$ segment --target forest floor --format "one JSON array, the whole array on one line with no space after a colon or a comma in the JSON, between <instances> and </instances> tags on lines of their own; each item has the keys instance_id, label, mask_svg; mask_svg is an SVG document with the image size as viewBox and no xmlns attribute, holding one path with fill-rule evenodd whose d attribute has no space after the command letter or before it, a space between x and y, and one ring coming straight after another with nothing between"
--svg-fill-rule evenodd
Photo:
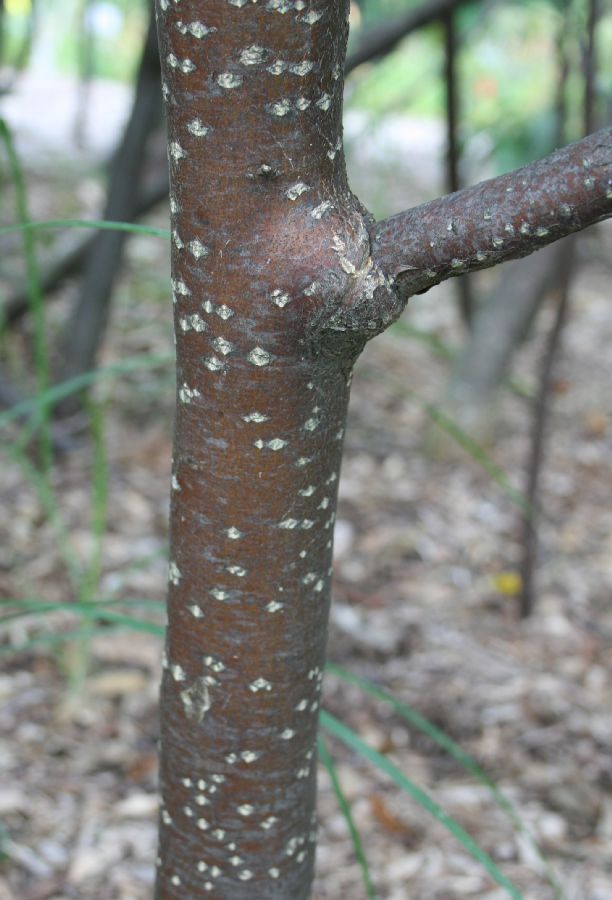
<instances>
[{"instance_id":1,"label":"forest floor","mask_svg":"<svg viewBox=\"0 0 612 900\"><path fill-rule=\"evenodd\" d=\"M356 367L340 491L329 659L373 682L424 715L473 755L517 809L560 881L566 900L612 899L612 355L612 308L609 300L611 228L584 240L579 269L572 291L572 312L556 377L542 497L541 549L535 613L522 623L516 615L516 574L521 552L519 512L504 491L461 449L439 438L423 404L442 398L449 368L428 346L393 329L370 345ZM154 875L157 809L156 786L157 699L162 641L151 634L100 628L90 637L3 655L0 679L0 752L5 785L0 795L0 900L150 900ZM103 408L109 518L102 542L97 597L164 600L173 392L171 367L160 366L99 383L94 394ZM444 828L370 766L330 739L329 744L364 843L379 900L493 900L507 896ZM527 900L555 898L541 861L524 835L518 834L481 784L385 705L333 675L325 683L325 706L437 800L497 862ZM54 527L20 461L3 450L0 471L0 596L57 602L75 597ZM132 239L101 364L149 353L172 353L166 254L153 239ZM359 900L365 893L346 826L325 772L321 770L316 900ZM87 439L53 469L52 481L74 556L82 562L97 550L91 524L92 448ZM516 488L522 487L530 418L526 401L504 389L497 404L495 438L488 450ZM460 341L452 284L413 300L405 321L455 345ZM5 641L16 646L42 633L76 627L73 615L56 611L27 625L17 619L5 632ZM515 372L532 385L551 316L547 311L516 361ZM61 325L77 289L71 283L50 309L51 330ZM41 189L36 214L50 214ZM406 202L414 202L414 186L406 188ZM398 195L396 171L388 186Z\"/></svg>"}]
</instances>

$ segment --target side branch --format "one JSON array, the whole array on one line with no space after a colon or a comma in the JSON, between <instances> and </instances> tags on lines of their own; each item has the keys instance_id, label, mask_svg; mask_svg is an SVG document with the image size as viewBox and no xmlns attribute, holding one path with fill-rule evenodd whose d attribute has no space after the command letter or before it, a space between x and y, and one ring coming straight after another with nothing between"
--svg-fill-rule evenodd
<instances>
[{"instance_id":1,"label":"side branch","mask_svg":"<svg viewBox=\"0 0 612 900\"><path fill-rule=\"evenodd\" d=\"M374 225L371 232L373 258L387 276L392 278L403 300L420 293L449 278L493 266L508 260L528 255L544 246L612 215L612 128L606 128L514 172L492 179L406 211Z\"/></svg>"}]
</instances>

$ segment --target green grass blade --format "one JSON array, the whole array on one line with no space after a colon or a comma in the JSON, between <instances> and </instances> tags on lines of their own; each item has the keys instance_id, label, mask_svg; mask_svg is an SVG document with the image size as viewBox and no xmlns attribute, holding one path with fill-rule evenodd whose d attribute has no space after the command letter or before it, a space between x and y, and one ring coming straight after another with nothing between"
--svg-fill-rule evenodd
<instances>
[{"instance_id":1,"label":"green grass blade","mask_svg":"<svg viewBox=\"0 0 612 900\"><path fill-rule=\"evenodd\" d=\"M164 543L159 549L135 558L121 567L120 571L116 575L117 577L115 591L123 584L130 574L149 567L153 563L161 559L167 560L169 551L169 547L168 543Z\"/></svg>"},{"instance_id":2,"label":"green grass blade","mask_svg":"<svg viewBox=\"0 0 612 900\"><path fill-rule=\"evenodd\" d=\"M89 229L127 232L132 234L145 235L170 240L170 230L126 222L105 220L57 219L59 220L31 221L23 222L17 225L0 227L0 235L22 232L28 233L43 230L68 229Z\"/></svg>"},{"instance_id":3,"label":"green grass blade","mask_svg":"<svg viewBox=\"0 0 612 900\"><path fill-rule=\"evenodd\" d=\"M410 323L400 319L391 325L389 329L390 333L395 333L399 336L411 338L428 347L436 357L450 363L454 362L458 354L458 349L449 344L432 332L415 327ZM521 380L514 377L509 377L503 380L503 385L515 395L524 399L533 399L533 389Z\"/></svg>"},{"instance_id":4,"label":"green grass blade","mask_svg":"<svg viewBox=\"0 0 612 900\"><path fill-rule=\"evenodd\" d=\"M372 882L368 865L360 835L353 819L349 803L342 789L334 761L322 737L318 736L318 751L319 757L327 771L340 808L348 827L357 861L362 871L364 884L368 900L376 900L376 893Z\"/></svg>"},{"instance_id":5,"label":"green grass blade","mask_svg":"<svg viewBox=\"0 0 612 900\"><path fill-rule=\"evenodd\" d=\"M94 637L104 634L106 635L127 630L135 630L128 624L117 621L106 625L99 625L86 628L79 628L63 632L45 632L18 645L8 645L0 646L0 656L14 655L28 652L42 646L52 646ZM166 630L151 623L149 627L136 629L141 631L145 631L162 638Z\"/></svg>"},{"instance_id":6,"label":"green grass blade","mask_svg":"<svg viewBox=\"0 0 612 900\"><path fill-rule=\"evenodd\" d=\"M101 578L103 541L106 530L109 488L109 475L106 455L103 412L101 406L92 401L90 397L85 397L85 405L90 417L90 426L93 444L93 460L91 484L91 519L90 530L93 540L93 549L85 570L80 590L80 600L90 602Z\"/></svg>"},{"instance_id":7,"label":"green grass blade","mask_svg":"<svg viewBox=\"0 0 612 900\"><path fill-rule=\"evenodd\" d=\"M28 206L26 182L23 171L13 140L11 132L6 122L0 117L0 140L4 145L8 159L9 171L15 192L17 217L21 224L15 227L23 232L23 250L25 262L28 300L33 326L34 363L38 395L44 392L49 385L50 376L43 297L36 253L35 237L31 227ZM52 464L53 455L50 425L50 406L42 402L37 411L41 428L40 436L41 459L43 471L48 472Z\"/></svg>"},{"instance_id":8,"label":"green grass blade","mask_svg":"<svg viewBox=\"0 0 612 900\"><path fill-rule=\"evenodd\" d=\"M174 364L174 356L169 354L152 354L127 359L121 362L76 376L57 385L33 397L19 403L0 414L0 428L26 416L36 413L39 408L46 404L52 405L69 396L98 381L142 370L168 366Z\"/></svg>"},{"instance_id":9,"label":"green grass blade","mask_svg":"<svg viewBox=\"0 0 612 900\"><path fill-rule=\"evenodd\" d=\"M165 612L165 601L159 600L130 598L132 599L108 598L95 599L87 603L81 603L77 601L51 601L47 602L36 599L9 598L0 600L0 624L4 624L24 617L40 615L56 612L89 613L96 615L101 611L116 606L149 608L153 611L160 612ZM11 609L9 613L1 614L2 609Z\"/></svg>"},{"instance_id":10,"label":"green grass blade","mask_svg":"<svg viewBox=\"0 0 612 900\"><path fill-rule=\"evenodd\" d=\"M100 610L88 603L87 610L82 612L83 618L94 618L107 623L118 625L126 629L162 636L165 634L165 626L161 624L129 616L106 609Z\"/></svg>"},{"instance_id":11,"label":"green grass blade","mask_svg":"<svg viewBox=\"0 0 612 900\"><path fill-rule=\"evenodd\" d=\"M86 603L86 604L68 604L63 610L79 615L84 619L96 619L102 622L107 622L121 625L132 630L149 632L155 634L163 634L165 629L163 625L112 611L107 608L100 608L95 604ZM31 610L28 615L48 614L55 610L38 608ZM5 624L8 619L2 618L0 624Z\"/></svg>"},{"instance_id":12,"label":"green grass blade","mask_svg":"<svg viewBox=\"0 0 612 900\"><path fill-rule=\"evenodd\" d=\"M391 325L389 329L389 333L395 333L400 336L414 339L428 347L436 356L446 361L450 362L454 360L456 355L455 349L436 335L435 333L420 329L401 319Z\"/></svg>"},{"instance_id":13,"label":"green grass blade","mask_svg":"<svg viewBox=\"0 0 612 900\"><path fill-rule=\"evenodd\" d=\"M6 644L0 647L0 656L15 655L26 652L35 647L84 640L103 633L106 634L115 630L125 630L151 634L157 637L162 637L165 633L165 627L159 624L123 615L106 610L94 611L89 607L87 611L82 613L85 618L93 618L98 619L100 623L106 623L59 632L53 631L44 632L18 645Z\"/></svg>"},{"instance_id":14,"label":"green grass blade","mask_svg":"<svg viewBox=\"0 0 612 900\"><path fill-rule=\"evenodd\" d=\"M453 420L437 406L421 399L411 389L406 389L417 401L421 407L435 425L445 432L461 447L467 452L470 456L491 478L502 490L511 502L520 510L524 517L530 519L532 515L532 507L525 495L511 484L510 480L501 467L497 465L487 451Z\"/></svg>"},{"instance_id":15,"label":"green grass blade","mask_svg":"<svg viewBox=\"0 0 612 900\"><path fill-rule=\"evenodd\" d=\"M0 657L27 653L40 647L48 646L50 647L70 641L98 636L101 632L109 634L120 630L119 626L94 626L87 628L78 628L63 632L56 632L50 631L39 634L28 640L16 645L5 644L0 647Z\"/></svg>"},{"instance_id":16,"label":"green grass blade","mask_svg":"<svg viewBox=\"0 0 612 900\"><path fill-rule=\"evenodd\" d=\"M489 476L501 489L508 498L521 512L525 518L530 519L532 515L532 507L524 494L512 485L508 477L503 470L493 459L483 446L473 439L460 425L437 406L427 401L415 391L406 385L404 381L393 375L390 371L377 368L376 371L382 379L397 385L402 392L412 397L434 424L451 437Z\"/></svg>"},{"instance_id":17,"label":"green grass blade","mask_svg":"<svg viewBox=\"0 0 612 900\"><path fill-rule=\"evenodd\" d=\"M390 694L368 681L336 664L328 663L325 669L345 681L356 685L368 694L392 707L399 716L429 738L452 757L473 777L488 789L492 797L511 823L515 831L523 837L539 860L553 889L558 900L563 900L564 893L550 865L544 856L532 834L511 803L474 759L444 732L411 707L402 703Z\"/></svg>"},{"instance_id":18,"label":"green grass blade","mask_svg":"<svg viewBox=\"0 0 612 900\"><path fill-rule=\"evenodd\" d=\"M458 823L441 808L429 795L410 780L387 758L369 746L347 726L322 709L320 716L321 724L324 729L356 752L390 778L396 786L409 795L427 812L447 829L461 844L464 848L514 900L523 900L522 895L500 870L491 858Z\"/></svg>"},{"instance_id":19,"label":"green grass blade","mask_svg":"<svg viewBox=\"0 0 612 900\"><path fill-rule=\"evenodd\" d=\"M19 452L14 447L8 447L7 452L9 456L21 469L26 480L30 482L36 493L38 500L53 531L58 544L59 552L74 590L78 591L83 574L78 557L71 544L69 533L58 505L56 496L48 477L36 469L24 454Z\"/></svg>"}]
</instances>

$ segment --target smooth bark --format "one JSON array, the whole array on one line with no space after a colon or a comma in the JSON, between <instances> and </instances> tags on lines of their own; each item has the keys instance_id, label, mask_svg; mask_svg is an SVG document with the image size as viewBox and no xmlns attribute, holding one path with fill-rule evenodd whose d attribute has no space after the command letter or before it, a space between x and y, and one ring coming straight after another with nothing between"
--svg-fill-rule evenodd
<instances>
[{"instance_id":1,"label":"smooth bark","mask_svg":"<svg viewBox=\"0 0 612 900\"><path fill-rule=\"evenodd\" d=\"M338 479L352 365L365 343L400 315L407 296L455 273L455 257L481 267L547 243L537 228L566 233L611 212L602 177L609 177L610 132L522 172L449 197L376 226L348 188L342 149L342 80L348 24L348 0L158 0L158 23L169 134L172 230L172 272L177 350L177 404L173 460L168 625L161 703L161 813L157 900L309 898L316 840L316 736L330 597L332 543ZM505 250L494 245L498 226L532 196L536 202L523 216ZM556 191L566 185L559 203L573 204L556 227ZM519 228L534 215L529 235ZM448 230L449 209L459 228ZM573 169L580 154L581 182ZM551 176L549 197L541 180Z\"/></svg>"},{"instance_id":2,"label":"smooth bark","mask_svg":"<svg viewBox=\"0 0 612 900\"><path fill-rule=\"evenodd\" d=\"M341 143L342 77L348 18L348 2L246 4L210 1L159 5L160 42L168 117L173 240L172 261L177 347L178 394L174 452L168 640L162 690L161 845L157 897L304 898L310 894L316 836L315 801L317 716L324 662L330 591L333 524L351 365L364 336L331 341L323 326L355 291L389 289L371 265L367 227L362 211L348 189Z\"/></svg>"}]
</instances>

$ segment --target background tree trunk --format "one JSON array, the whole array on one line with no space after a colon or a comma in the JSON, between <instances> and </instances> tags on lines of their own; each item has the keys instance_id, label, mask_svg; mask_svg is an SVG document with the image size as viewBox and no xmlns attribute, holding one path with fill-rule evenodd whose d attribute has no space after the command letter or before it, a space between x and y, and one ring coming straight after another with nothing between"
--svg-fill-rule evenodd
<instances>
[{"instance_id":1,"label":"background tree trunk","mask_svg":"<svg viewBox=\"0 0 612 900\"><path fill-rule=\"evenodd\" d=\"M509 373L513 356L527 336L534 320L547 297L558 285L561 277L559 265L564 253L564 243L560 242L527 259L514 261L507 264L499 285L481 305L472 330L458 354L449 383L445 404L457 422L477 440L490 441L496 425L495 408L499 388Z\"/></svg>"},{"instance_id":2,"label":"background tree trunk","mask_svg":"<svg viewBox=\"0 0 612 900\"><path fill-rule=\"evenodd\" d=\"M143 168L143 157L150 137L160 117L159 86L159 57L153 6L151 1L151 17L138 73L135 96L131 114L121 144L113 161L104 218L108 220L132 221L137 211ZM66 331L64 343L61 379L66 380L93 368L102 337L106 328L113 288L118 274L127 233L119 231L101 231L92 242L86 263L82 285ZM65 410L73 408L77 397L62 405Z\"/></svg>"}]
</instances>

